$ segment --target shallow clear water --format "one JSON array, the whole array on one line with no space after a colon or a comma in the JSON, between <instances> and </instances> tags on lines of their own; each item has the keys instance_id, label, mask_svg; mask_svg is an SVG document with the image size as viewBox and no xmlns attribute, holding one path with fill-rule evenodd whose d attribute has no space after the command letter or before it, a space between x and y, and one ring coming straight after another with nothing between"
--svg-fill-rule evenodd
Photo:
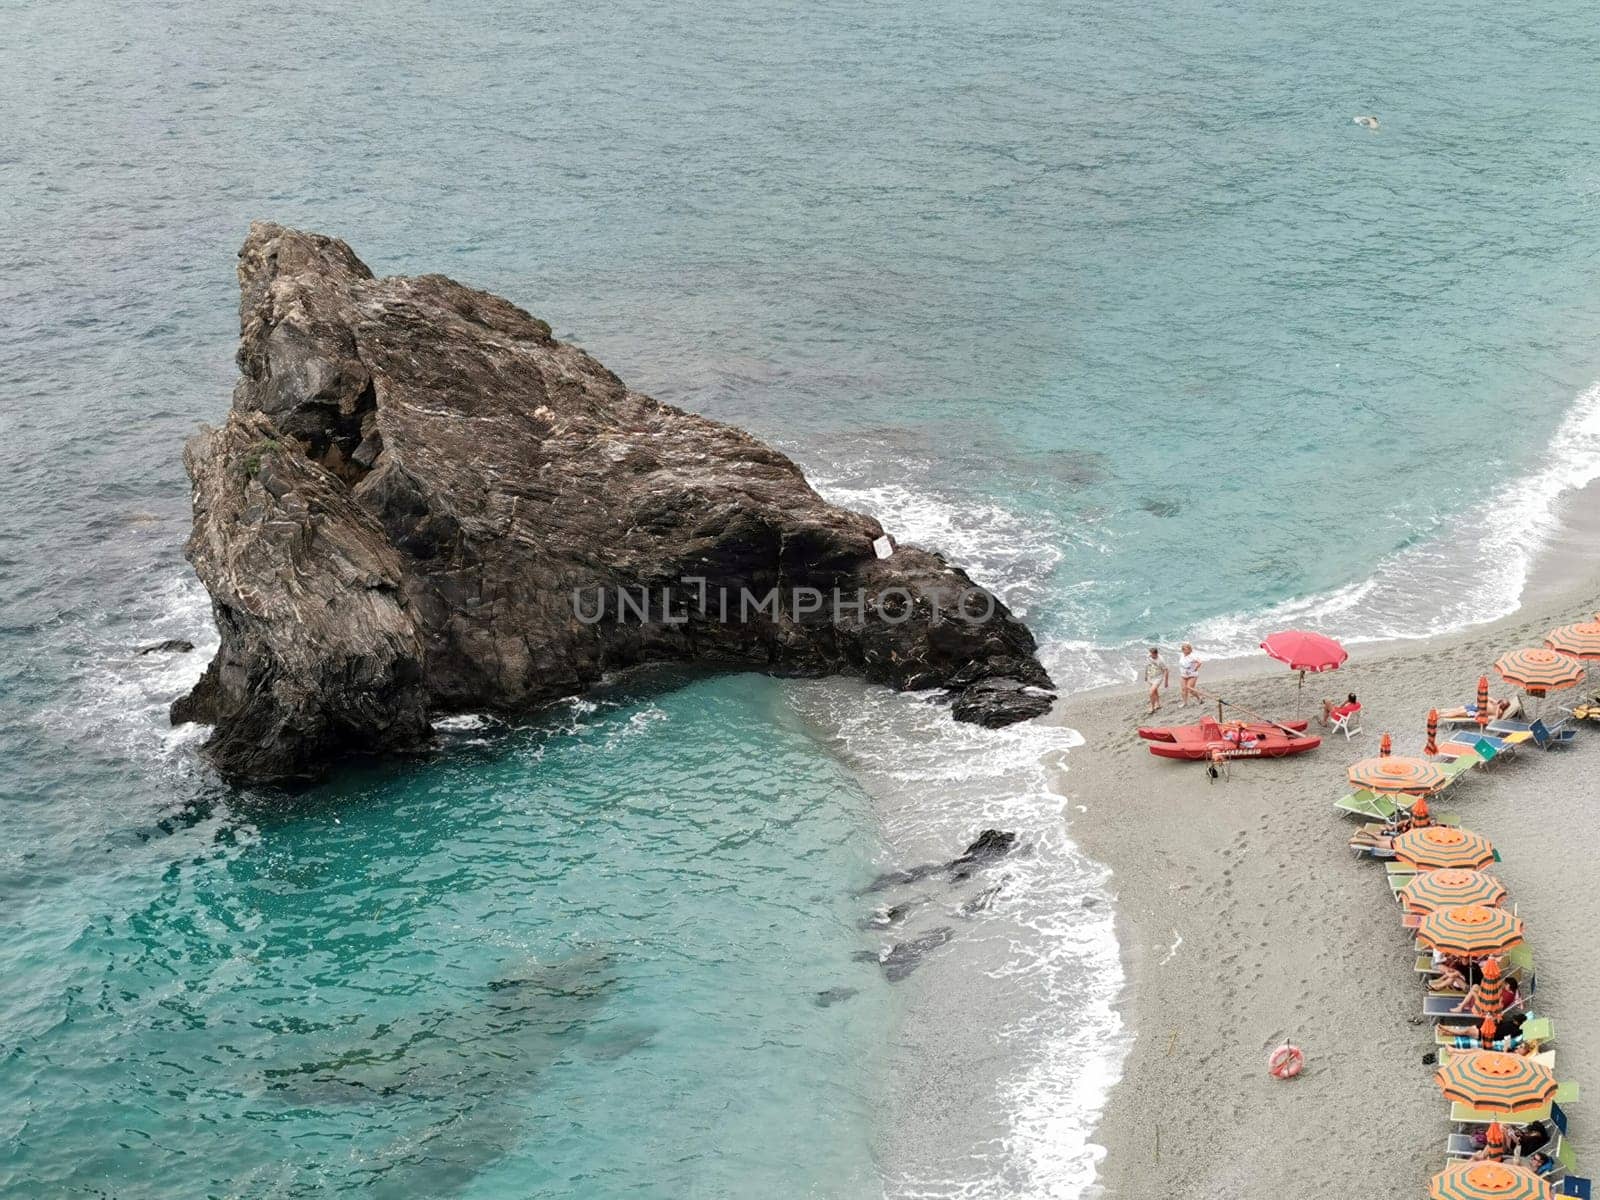
<instances>
[{"instance_id":1,"label":"shallow clear water","mask_svg":"<svg viewBox=\"0 0 1600 1200\"><path fill-rule=\"evenodd\" d=\"M1119 677L1136 639L1192 635L1206 654L1246 649L1267 621L1324 624L1349 638L1441 628L1508 610L1559 496L1600 473L1600 295L1591 240L1600 205L1593 12L1575 1L1466 12L1455 6L927 4L479 6L153 4L0 4L0 202L6 245L0 272L0 834L0 1192L187 1194L389 1187L470 1194L1077 1194L1085 1174L1084 1115L1115 1066L1114 959L1092 867L1075 858L1037 768L1065 747L1042 736L975 744L917 706L849 685L709 680L522 731L466 731L442 761L340 778L290 807L218 793L160 713L198 670L210 634L179 552L188 521L181 438L226 409L235 333L232 257L251 217L344 235L379 273L440 270L517 299L648 392L748 427L793 452L827 492L949 552L1027 612L1064 684ZM955 893L932 897L923 926L957 931L902 985L849 956L888 944L853 891L876 869L956 853L984 822L1004 820L1030 842L992 910L963 917ZM482 1068L469 1086L370 1102L340 1090L288 1104L265 1072L408 1040L426 1069ZM939 999L1009 972L992 1070L935 1037ZM505 1015L488 984L522 963L591 980ZM192 662L133 658L132 645L174 635L203 643ZM1076 1023L1102 1052L1063 1045L1053 1031ZM824 1008L813 993L836 983L859 991ZM960 1070L918 1074L940 1049Z\"/></svg>"}]
</instances>

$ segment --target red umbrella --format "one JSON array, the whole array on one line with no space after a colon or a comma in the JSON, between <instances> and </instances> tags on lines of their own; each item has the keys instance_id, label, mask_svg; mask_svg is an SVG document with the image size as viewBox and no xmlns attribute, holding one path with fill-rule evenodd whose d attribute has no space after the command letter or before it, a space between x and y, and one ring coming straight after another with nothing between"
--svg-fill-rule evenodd
<instances>
[{"instance_id":1,"label":"red umbrella","mask_svg":"<svg viewBox=\"0 0 1600 1200\"><path fill-rule=\"evenodd\" d=\"M1316 633L1292 630L1270 634L1260 645L1270 656L1298 671L1320 672L1336 669L1348 659L1348 653L1336 640Z\"/></svg>"},{"instance_id":2,"label":"red umbrella","mask_svg":"<svg viewBox=\"0 0 1600 1200\"><path fill-rule=\"evenodd\" d=\"M1392 753L1392 739L1390 733L1385 732L1381 735L1379 747L1379 753L1380 757L1389 757Z\"/></svg>"},{"instance_id":3,"label":"red umbrella","mask_svg":"<svg viewBox=\"0 0 1600 1200\"><path fill-rule=\"evenodd\" d=\"M1439 719L1437 709L1435 708L1429 711L1427 719L1427 738L1424 750L1425 756L1431 757L1438 754L1437 733Z\"/></svg>"},{"instance_id":4,"label":"red umbrella","mask_svg":"<svg viewBox=\"0 0 1600 1200\"><path fill-rule=\"evenodd\" d=\"M1481 676L1478 685L1475 719L1481 730L1489 724L1491 719L1489 711L1489 684L1487 676Z\"/></svg>"},{"instance_id":5,"label":"red umbrella","mask_svg":"<svg viewBox=\"0 0 1600 1200\"><path fill-rule=\"evenodd\" d=\"M1304 677L1307 672L1317 673L1337 669L1348 659L1348 653L1339 642L1327 636L1307 631L1289 630L1270 634L1260 645L1269 656L1285 664L1299 673L1299 688L1303 693Z\"/></svg>"}]
</instances>

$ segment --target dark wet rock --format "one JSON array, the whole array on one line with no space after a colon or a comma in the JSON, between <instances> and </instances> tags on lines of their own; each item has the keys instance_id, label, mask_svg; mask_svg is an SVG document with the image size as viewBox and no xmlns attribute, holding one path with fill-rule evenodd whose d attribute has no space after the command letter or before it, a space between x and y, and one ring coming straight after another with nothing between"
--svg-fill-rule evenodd
<instances>
[{"instance_id":1,"label":"dark wet rock","mask_svg":"<svg viewBox=\"0 0 1600 1200\"><path fill-rule=\"evenodd\" d=\"M915 902L907 901L878 910L863 922L864 927L875 929L890 927L903 921L917 906Z\"/></svg>"},{"instance_id":2,"label":"dark wet rock","mask_svg":"<svg viewBox=\"0 0 1600 1200\"><path fill-rule=\"evenodd\" d=\"M954 937L954 931L948 927L940 927L913 939L895 944L878 960L888 982L898 982L909 976L922 962L927 954L949 942Z\"/></svg>"},{"instance_id":3,"label":"dark wet rock","mask_svg":"<svg viewBox=\"0 0 1600 1200\"><path fill-rule=\"evenodd\" d=\"M866 950L853 952L851 956L851 961L869 963L878 963L880 960L880 955L874 951Z\"/></svg>"},{"instance_id":4,"label":"dark wet rock","mask_svg":"<svg viewBox=\"0 0 1600 1200\"><path fill-rule=\"evenodd\" d=\"M911 884L938 874L948 874L952 880L962 880L970 877L973 871L988 865L1009 853L1015 846L1017 838L1015 833L993 829L984 829L959 857L944 863L931 863L879 874L860 894L871 894L895 886Z\"/></svg>"},{"instance_id":5,"label":"dark wet rock","mask_svg":"<svg viewBox=\"0 0 1600 1200\"><path fill-rule=\"evenodd\" d=\"M182 639L169 639L137 648L135 653L140 656L159 653L187 653L193 651L195 647L192 642Z\"/></svg>"},{"instance_id":6,"label":"dark wet rock","mask_svg":"<svg viewBox=\"0 0 1600 1200\"><path fill-rule=\"evenodd\" d=\"M981 725L987 728L999 728L1048 713L1053 708L1056 698L1053 692L1024 685L1011 678L992 678L971 683L953 697L951 708L952 714L957 720Z\"/></svg>"},{"instance_id":7,"label":"dark wet rock","mask_svg":"<svg viewBox=\"0 0 1600 1200\"><path fill-rule=\"evenodd\" d=\"M858 993L858 988L841 986L823 990L816 993L815 1002L818 1007L828 1007L849 999Z\"/></svg>"},{"instance_id":8,"label":"dark wet rock","mask_svg":"<svg viewBox=\"0 0 1600 1200\"><path fill-rule=\"evenodd\" d=\"M954 717L993 726L1046 712L1050 682L1027 629L997 600L967 606L983 620L952 617L953 598L980 590L960 568L914 545L877 558L878 521L822 501L792 461L744 432L638 394L581 349L555 340L548 325L504 300L437 275L378 279L342 241L257 222L240 250L240 375L225 425L200 432L185 448L195 517L186 553L209 592L222 644L197 686L172 707L172 720L213 724L204 754L235 783L308 779L345 754L405 752L431 745L431 719L467 711L514 717L593 686L608 672L645 663L692 662L794 675L853 674L900 689L948 689ZM783 605L727 619L699 596L763 599L776 588ZM655 596L644 619L615 598ZM810 612L809 590L845 601ZM586 622L573 597L591 599Z\"/></svg>"},{"instance_id":9,"label":"dark wet rock","mask_svg":"<svg viewBox=\"0 0 1600 1200\"><path fill-rule=\"evenodd\" d=\"M1016 844L1017 837L1016 833L986 828L963 854L948 865L955 879L969 878L973 871L988 865L1008 854Z\"/></svg>"}]
</instances>

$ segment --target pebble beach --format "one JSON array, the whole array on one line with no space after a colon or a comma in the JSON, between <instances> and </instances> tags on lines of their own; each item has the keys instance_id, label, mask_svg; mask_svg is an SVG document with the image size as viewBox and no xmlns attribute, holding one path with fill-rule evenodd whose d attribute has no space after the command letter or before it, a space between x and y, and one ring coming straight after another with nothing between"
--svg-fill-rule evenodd
<instances>
[{"instance_id":1,"label":"pebble beach","mask_svg":"<svg viewBox=\"0 0 1600 1200\"><path fill-rule=\"evenodd\" d=\"M1095 1136L1105 1151L1097 1186L1102 1197L1421 1196L1444 1161L1448 1111L1422 1058L1433 1049L1431 1022L1421 1020L1422 988L1381 864L1354 856L1346 844L1357 823L1332 807L1349 790L1343 774L1350 762L1376 753L1381 731L1393 733L1396 754L1420 753L1428 708L1462 703L1499 652L1539 641L1556 624L1590 618L1600 601L1586 519L1579 519L1532 580L1520 611L1510 617L1444 637L1357 647L1343 670L1307 683L1307 712L1318 696L1357 691L1365 707L1361 733L1297 757L1234 764L1225 778L1212 783L1200 764L1168 762L1145 754L1135 727L1198 718L1198 709L1178 710L1175 686L1159 718L1146 718L1143 690L1133 685L1085 694L1070 705L1070 722L1087 740L1059 774L1073 840L1109 869L1126 980L1120 1007L1135 1036ZM1590 869L1600 731L1591 726L1566 751L1526 751L1474 774L1435 806L1492 840L1504 858L1494 869L1517 903L1539 966L1534 1011L1556 1021L1558 1077L1586 1083L1600 1045L1600 1022L1587 1000L1600 978L1590 947L1600 908L1583 882ZM1294 676L1264 658L1209 664L1201 675L1205 692L1262 712L1287 714L1295 700ZM1301 1078L1283 1083L1268 1076L1267 1055L1287 1039L1303 1048L1308 1062ZM1579 1106L1570 1129L1583 1175L1589 1118Z\"/></svg>"}]
</instances>

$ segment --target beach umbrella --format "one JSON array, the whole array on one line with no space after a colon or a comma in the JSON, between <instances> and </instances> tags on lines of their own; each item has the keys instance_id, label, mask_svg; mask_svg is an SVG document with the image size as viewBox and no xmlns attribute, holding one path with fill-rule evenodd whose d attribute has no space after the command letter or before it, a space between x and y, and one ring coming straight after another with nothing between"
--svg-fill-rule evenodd
<instances>
[{"instance_id":1,"label":"beach umbrella","mask_svg":"<svg viewBox=\"0 0 1600 1200\"><path fill-rule=\"evenodd\" d=\"M1296 710L1299 711L1306 672L1317 673L1336 669L1348 659L1348 653L1336 640L1321 634L1298 630L1288 630L1269 634L1259 645L1269 656L1284 663L1299 673Z\"/></svg>"},{"instance_id":2,"label":"beach umbrella","mask_svg":"<svg viewBox=\"0 0 1600 1200\"><path fill-rule=\"evenodd\" d=\"M1483 962L1480 979L1472 987L1469 994L1471 1010L1474 1016L1487 1020L1496 1019L1503 1013L1505 1006L1505 987L1497 960L1491 957Z\"/></svg>"},{"instance_id":3,"label":"beach umbrella","mask_svg":"<svg viewBox=\"0 0 1600 1200\"><path fill-rule=\"evenodd\" d=\"M1506 888L1493 876L1476 870L1454 869L1442 869L1421 872L1400 890L1400 897L1407 911L1417 914L1466 905L1502 905L1507 896Z\"/></svg>"},{"instance_id":4,"label":"beach umbrella","mask_svg":"<svg viewBox=\"0 0 1600 1200\"><path fill-rule=\"evenodd\" d=\"M1392 738L1390 733L1386 731L1381 736L1379 746L1379 757L1389 757L1392 753Z\"/></svg>"},{"instance_id":5,"label":"beach umbrella","mask_svg":"<svg viewBox=\"0 0 1600 1200\"><path fill-rule=\"evenodd\" d=\"M1428 714L1426 728L1426 741L1424 749L1425 756L1432 757L1438 754L1437 732L1439 718L1437 708L1431 708Z\"/></svg>"},{"instance_id":6,"label":"beach umbrella","mask_svg":"<svg viewBox=\"0 0 1600 1200\"><path fill-rule=\"evenodd\" d=\"M1446 785L1448 777L1440 766L1423 758L1388 755L1381 754L1377 757L1360 760L1348 769L1348 779L1352 786L1382 793L1407 793L1415 795L1431 794Z\"/></svg>"},{"instance_id":7,"label":"beach umbrella","mask_svg":"<svg viewBox=\"0 0 1600 1200\"><path fill-rule=\"evenodd\" d=\"M1488 1161L1461 1161L1452 1163L1431 1179L1429 1195L1430 1200L1551 1200L1554 1194L1549 1184L1531 1172L1510 1164Z\"/></svg>"},{"instance_id":8,"label":"beach umbrella","mask_svg":"<svg viewBox=\"0 0 1600 1200\"><path fill-rule=\"evenodd\" d=\"M1564 625L1551 630L1544 639L1544 647L1574 658L1586 660L1600 660L1600 619L1592 622Z\"/></svg>"},{"instance_id":9,"label":"beach umbrella","mask_svg":"<svg viewBox=\"0 0 1600 1200\"><path fill-rule=\"evenodd\" d=\"M1452 1054L1450 1061L1435 1072L1435 1080L1446 1098L1479 1111L1512 1116L1539 1111L1552 1100L1557 1090L1557 1083L1550 1069L1526 1056L1479 1050Z\"/></svg>"},{"instance_id":10,"label":"beach umbrella","mask_svg":"<svg viewBox=\"0 0 1600 1200\"><path fill-rule=\"evenodd\" d=\"M1581 662L1564 654L1545 648L1514 650L1503 655L1494 663L1494 668L1502 679L1533 696L1542 696L1550 692L1574 686L1584 679L1585 668Z\"/></svg>"},{"instance_id":11,"label":"beach umbrella","mask_svg":"<svg viewBox=\"0 0 1600 1200\"><path fill-rule=\"evenodd\" d=\"M1396 836L1392 843L1397 860L1422 870L1451 869L1481 870L1495 860L1493 844L1480 834L1450 826L1429 826L1410 830Z\"/></svg>"},{"instance_id":12,"label":"beach umbrella","mask_svg":"<svg viewBox=\"0 0 1600 1200\"><path fill-rule=\"evenodd\" d=\"M1423 916L1417 930L1417 939L1424 947L1448 954L1472 958L1479 958L1501 953L1521 944L1524 939L1522 921L1506 909L1478 904L1435 910Z\"/></svg>"},{"instance_id":13,"label":"beach umbrella","mask_svg":"<svg viewBox=\"0 0 1600 1200\"><path fill-rule=\"evenodd\" d=\"M1476 703L1475 719L1481 730L1490 722L1489 705L1489 682L1486 676L1480 676L1478 683Z\"/></svg>"}]
</instances>

